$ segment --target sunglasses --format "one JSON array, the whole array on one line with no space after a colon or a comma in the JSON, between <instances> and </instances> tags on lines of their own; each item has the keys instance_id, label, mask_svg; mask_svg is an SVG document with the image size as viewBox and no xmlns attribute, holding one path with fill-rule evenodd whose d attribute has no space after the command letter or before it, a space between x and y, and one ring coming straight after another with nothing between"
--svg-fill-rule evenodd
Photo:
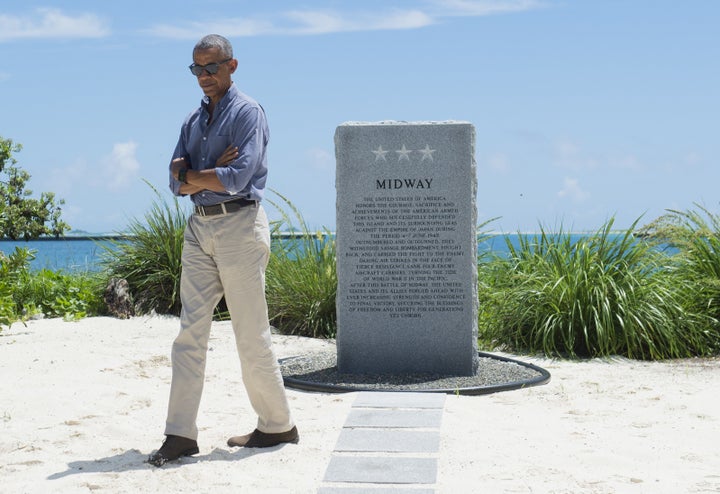
<instances>
[{"instance_id":1,"label":"sunglasses","mask_svg":"<svg viewBox=\"0 0 720 494\"><path fill-rule=\"evenodd\" d=\"M228 62L232 60L232 58L229 58L218 63L210 63L206 65L199 65L193 62L189 67L192 74L198 77L202 75L206 71L211 75L215 74L219 71L220 65Z\"/></svg>"}]
</instances>

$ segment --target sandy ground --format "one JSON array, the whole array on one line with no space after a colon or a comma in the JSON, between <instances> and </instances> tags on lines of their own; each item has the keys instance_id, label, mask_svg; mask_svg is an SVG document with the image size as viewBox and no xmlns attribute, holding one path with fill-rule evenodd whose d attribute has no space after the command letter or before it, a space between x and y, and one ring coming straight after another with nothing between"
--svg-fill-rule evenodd
<instances>
[{"instance_id":1,"label":"sandy ground","mask_svg":"<svg viewBox=\"0 0 720 494\"><path fill-rule=\"evenodd\" d=\"M69 492L139 493L144 492L274 492L313 493L321 484L334 447L356 393L328 394L288 390L289 398L301 436L300 443L263 450L230 449L224 444L228 436L252 431L256 420L245 395L229 323L214 324L200 418L200 454L158 469L145 463L146 456L161 445L170 377L169 348L179 328L177 318L150 317L125 320L90 318L71 323L55 319L16 324L0 332L0 493ZM545 367L553 375L549 385L479 396L447 396L441 432L437 491L443 493L720 493L720 360L688 360L657 363L629 361L624 359L572 362L526 357L515 357ZM273 336L278 357L296 356L332 343L299 337Z\"/></svg>"}]
</instances>

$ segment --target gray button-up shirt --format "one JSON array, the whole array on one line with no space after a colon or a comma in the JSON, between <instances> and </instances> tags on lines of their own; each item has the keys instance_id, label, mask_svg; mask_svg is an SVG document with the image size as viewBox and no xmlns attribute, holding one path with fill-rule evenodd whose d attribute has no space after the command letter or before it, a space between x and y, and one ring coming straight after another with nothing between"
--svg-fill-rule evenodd
<instances>
[{"instance_id":1,"label":"gray button-up shirt","mask_svg":"<svg viewBox=\"0 0 720 494\"><path fill-rule=\"evenodd\" d=\"M232 84L227 93L215 107L212 121L208 124L210 116L208 109L209 99L205 96L200 107L189 115L183 124L178 142L172 159L184 157L192 169L199 170L214 168L218 178L225 187L226 193L221 193L205 190L191 196L192 201L198 205L211 205L239 198L244 198L258 201L262 199L267 175L267 155L266 150L269 138L269 130L264 111L256 101L241 92ZM215 163L230 144L238 147L239 156L227 166L215 168ZM170 188L175 195L179 195L180 183L170 175Z\"/></svg>"}]
</instances>

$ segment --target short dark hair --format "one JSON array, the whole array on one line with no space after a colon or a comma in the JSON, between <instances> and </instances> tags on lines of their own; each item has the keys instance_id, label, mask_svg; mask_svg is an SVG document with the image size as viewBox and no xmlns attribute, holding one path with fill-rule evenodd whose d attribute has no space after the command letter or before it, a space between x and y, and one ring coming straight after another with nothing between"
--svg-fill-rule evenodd
<instances>
[{"instance_id":1,"label":"short dark hair","mask_svg":"<svg viewBox=\"0 0 720 494\"><path fill-rule=\"evenodd\" d=\"M225 37L215 34L212 34L205 36L196 43L193 51L217 48L219 49L224 58L233 58L233 49L231 43Z\"/></svg>"}]
</instances>

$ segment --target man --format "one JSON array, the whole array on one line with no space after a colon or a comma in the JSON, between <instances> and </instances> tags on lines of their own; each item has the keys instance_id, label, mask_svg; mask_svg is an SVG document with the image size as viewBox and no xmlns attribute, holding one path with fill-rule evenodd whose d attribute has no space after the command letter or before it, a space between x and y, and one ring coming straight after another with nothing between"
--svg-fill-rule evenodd
<instances>
[{"instance_id":1,"label":"man","mask_svg":"<svg viewBox=\"0 0 720 494\"><path fill-rule=\"evenodd\" d=\"M170 166L170 187L175 195L190 195L194 205L194 213L189 219L184 235L180 294L182 306L180 332L172 346L172 379L164 444L147 459L150 464L160 466L169 461L198 453L196 420L203 387L208 342L214 308L224 295L230 313L246 391L258 418L257 427L251 434L229 438L229 446L268 447L284 443L298 443L299 434L292 420L278 363L272 349L265 293L265 268L269 259L270 239L267 217L259 203L263 196L267 173L266 149L269 133L263 109L259 104L239 91L231 79L238 66L228 39L210 34L199 41L193 49L193 63L190 68L205 96L200 107L185 120Z\"/></svg>"}]
</instances>

